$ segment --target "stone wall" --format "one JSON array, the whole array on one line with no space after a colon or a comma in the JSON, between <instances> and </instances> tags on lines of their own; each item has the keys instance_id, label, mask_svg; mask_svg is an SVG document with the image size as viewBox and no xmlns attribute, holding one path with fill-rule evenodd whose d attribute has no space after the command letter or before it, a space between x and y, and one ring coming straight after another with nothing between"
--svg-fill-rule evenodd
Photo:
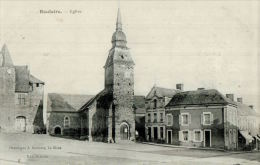
<instances>
[{"instance_id":1,"label":"stone wall","mask_svg":"<svg viewBox=\"0 0 260 165\"><path fill-rule=\"evenodd\" d=\"M81 122L80 113L74 112L51 112L49 118L49 127L48 131L50 135L62 136L66 137L80 138L81 126ZM64 119L66 116L69 117L69 121L70 121L69 127L65 128L64 125ZM56 127L60 127L61 129L61 135L59 135L55 134L55 129Z\"/></svg>"},{"instance_id":2,"label":"stone wall","mask_svg":"<svg viewBox=\"0 0 260 165\"><path fill-rule=\"evenodd\" d=\"M15 131L15 69L12 67L0 67L0 129L1 127L0 132L1 130L6 131Z\"/></svg>"},{"instance_id":3,"label":"stone wall","mask_svg":"<svg viewBox=\"0 0 260 165\"><path fill-rule=\"evenodd\" d=\"M43 104L42 106L43 100L43 95L44 85L40 83L38 87L36 87L36 84L32 84L32 91L31 91L28 93L15 93L16 97L15 98L15 118L21 116L25 117L26 119L26 132L30 132L33 133L38 130L40 130L44 128L43 117ZM18 96L19 94L23 94L26 96L25 99L25 105L20 105L19 103Z\"/></svg>"}]
</instances>

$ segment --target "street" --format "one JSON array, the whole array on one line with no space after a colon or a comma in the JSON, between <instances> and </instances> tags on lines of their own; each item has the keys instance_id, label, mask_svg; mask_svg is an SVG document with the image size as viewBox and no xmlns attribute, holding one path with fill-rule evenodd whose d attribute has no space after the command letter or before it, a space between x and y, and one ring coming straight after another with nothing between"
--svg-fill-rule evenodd
<instances>
[{"instance_id":1,"label":"street","mask_svg":"<svg viewBox=\"0 0 260 165\"><path fill-rule=\"evenodd\" d=\"M97 164L149 164L230 164L235 165L242 164L248 164L252 165L256 164L260 164L260 153L258 152L247 153L239 152L230 152L207 150L190 149L186 148L156 146L152 145L128 142L121 144L112 144L93 142L83 141L54 137L47 135L37 135L25 133L0 133L0 165L19 164L25 164L34 165L38 164L43 165L74 165Z\"/></svg>"}]
</instances>

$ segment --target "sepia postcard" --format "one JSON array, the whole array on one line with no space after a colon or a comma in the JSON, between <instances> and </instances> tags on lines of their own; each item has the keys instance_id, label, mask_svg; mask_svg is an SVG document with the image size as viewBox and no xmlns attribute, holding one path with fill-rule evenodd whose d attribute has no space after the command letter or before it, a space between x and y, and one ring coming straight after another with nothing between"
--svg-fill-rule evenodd
<instances>
[{"instance_id":1,"label":"sepia postcard","mask_svg":"<svg viewBox=\"0 0 260 165\"><path fill-rule=\"evenodd\" d=\"M95 0L0 0L0 165L108 165L148 165L152 164L183 165L260 165L260 15L260 0Z\"/></svg>"}]
</instances>

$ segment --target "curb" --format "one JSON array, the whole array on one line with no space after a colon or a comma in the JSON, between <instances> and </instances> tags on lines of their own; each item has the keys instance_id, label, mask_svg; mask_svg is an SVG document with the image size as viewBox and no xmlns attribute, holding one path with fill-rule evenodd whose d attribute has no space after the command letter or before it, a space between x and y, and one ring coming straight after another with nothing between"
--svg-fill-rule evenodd
<instances>
[{"instance_id":1,"label":"curb","mask_svg":"<svg viewBox=\"0 0 260 165\"><path fill-rule=\"evenodd\" d=\"M205 148L195 147L183 146L171 145L161 144L153 143L145 142L141 142L141 144L151 145L164 147L173 148L182 148L187 149L202 150L215 151L219 151L235 154L251 153L255 153L260 152L260 151L230 151L222 149L212 148Z\"/></svg>"}]
</instances>

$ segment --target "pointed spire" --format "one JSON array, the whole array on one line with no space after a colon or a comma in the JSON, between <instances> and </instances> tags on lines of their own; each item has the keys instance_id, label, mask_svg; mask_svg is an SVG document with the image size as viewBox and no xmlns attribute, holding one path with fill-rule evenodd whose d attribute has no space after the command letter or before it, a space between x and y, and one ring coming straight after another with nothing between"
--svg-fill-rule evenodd
<instances>
[{"instance_id":1,"label":"pointed spire","mask_svg":"<svg viewBox=\"0 0 260 165\"><path fill-rule=\"evenodd\" d=\"M6 45L7 44L4 44L1 51L1 54L3 58L2 66L13 66L13 63L8 49Z\"/></svg>"},{"instance_id":2,"label":"pointed spire","mask_svg":"<svg viewBox=\"0 0 260 165\"><path fill-rule=\"evenodd\" d=\"M121 17L120 8L118 8L117 17L116 27L116 31L122 31L122 24Z\"/></svg>"}]
</instances>

